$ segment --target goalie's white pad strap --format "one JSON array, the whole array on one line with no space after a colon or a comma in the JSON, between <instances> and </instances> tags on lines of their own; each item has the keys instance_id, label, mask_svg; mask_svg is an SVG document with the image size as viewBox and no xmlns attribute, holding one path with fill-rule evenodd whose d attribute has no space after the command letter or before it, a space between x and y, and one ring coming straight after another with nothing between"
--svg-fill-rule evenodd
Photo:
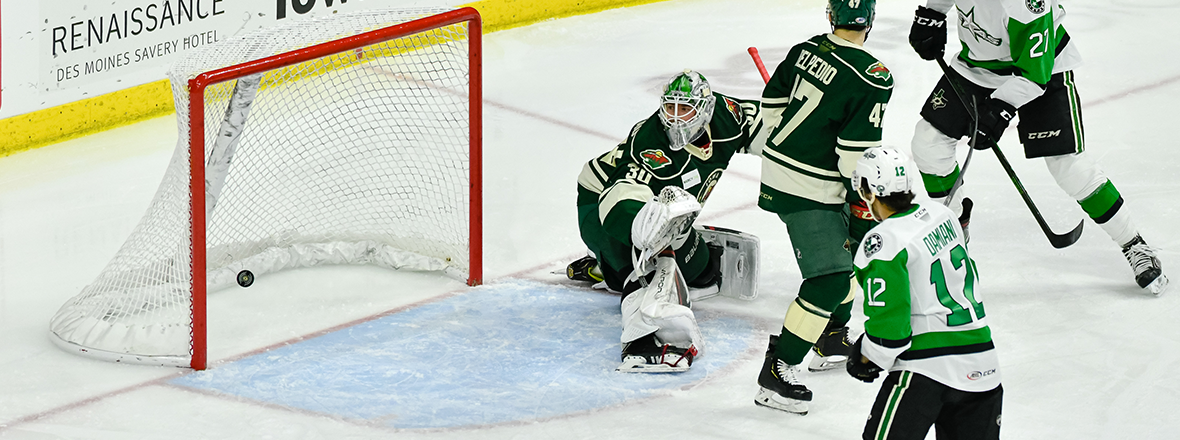
<instances>
[{"instance_id":1,"label":"goalie's white pad strap","mask_svg":"<svg viewBox=\"0 0 1180 440\"><path fill-rule=\"evenodd\" d=\"M651 282L624 298L621 305L623 330L620 340L623 344L653 333L660 342L686 349L695 346L699 353L703 353L703 338L691 309L687 286L680 272L673 257L659 257L656 261L655 276Z\"/></svg>"},{"instance_id":2,"label":"goalie's white pad strap","mask_svg":"<svg viewBox=\"0 0 1180 440\"><path fill-rule=\"evenodd\" d=\"M709 226L703 226L695 229L705 242L724 249L720 262L722 278L719 295L745 300L754 300L757 296L757 281L759 273L759 260L760 248L759 239L754 235L734 230Z\"/></svg>"}]
</instances>

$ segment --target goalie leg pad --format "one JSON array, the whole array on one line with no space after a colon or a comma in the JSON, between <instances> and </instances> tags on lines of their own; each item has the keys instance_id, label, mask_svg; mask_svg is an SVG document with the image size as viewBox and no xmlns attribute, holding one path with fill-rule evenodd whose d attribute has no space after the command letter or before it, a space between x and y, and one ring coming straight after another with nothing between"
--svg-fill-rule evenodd
<instances>
[{"instance_id":1,"label":"goalie leg pad","mask_svg":"<svg viewBox=\"0 0 1180 440\"><path fill-rule=\"evenodd\" d=\"M691 309L688 288L679 271L674 258L670 256L657 257L654 276L647 285L625 296L621 304L623 331L619 342L627 343L654 333L657 339L662 343L686 350L695 348L698 357L703 351L703 338Z\"/></svg>"},{"instance_id":2,"label":"goalie leg pad","mask_svg":"<svg viewBox=\"0 0 1180 440\"><path fill-rule=\"evenodd\" d=\"M721 277L719 295L745 300L754 300L757 296L757 281L759 270L759 261L760 247L759 240L755 235L734 230L710 226L702 226L695 230L708 244L721 248L722 252L720 263Z\"/></svg>"}]
</instances>

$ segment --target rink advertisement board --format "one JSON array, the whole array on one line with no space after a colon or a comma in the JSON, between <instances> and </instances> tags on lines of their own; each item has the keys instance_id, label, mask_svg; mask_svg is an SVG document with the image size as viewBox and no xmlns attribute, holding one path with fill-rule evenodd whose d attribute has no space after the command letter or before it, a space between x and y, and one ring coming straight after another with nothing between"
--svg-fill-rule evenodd
<instances>
[{"instance_id":1,"label":"rink advertisement board","mask_svg":"<svg viewBox=\"0 0 1180 440\"><path fill-rule=\"evenodd\" d=\"M401 2L394 0L111 0L100 2L89 0L43 0L27 2L5 2L0 31L0 52L5 57L0 63L0 77L3 87L0 97L0 119L80 100L164 79L169 66L191 49L223 40L232 36L279 24L285 21L340 12L398 6L430 6L442 1Z\"/></svg>"},{"instance_id":2,"label":"rink advertisement board","mask_svg":"<svg viewBox=\"0 0 1180 440\"><path fill-rule=\"evenodd\" d=\"M85 0L65 0L71 7L69 11L62 11L58 4L41 3L41 15L47 23L42 30L40 53L39 89L50 92L91 86L96 83L120 77L141 67L146 69L168 62L191 48L217 41L219 31L224 39L233 19L228 12L230 2L223 0L168 0L136 6L123 6L119 3L95 5ZM72 11L86 11L76 16Z\"/></svg>"}]
</instances>

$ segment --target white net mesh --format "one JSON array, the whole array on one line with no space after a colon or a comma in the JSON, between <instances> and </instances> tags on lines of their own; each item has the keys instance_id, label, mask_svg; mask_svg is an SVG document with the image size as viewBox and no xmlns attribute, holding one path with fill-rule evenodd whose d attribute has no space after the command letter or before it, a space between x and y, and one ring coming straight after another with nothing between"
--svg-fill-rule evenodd
<instances>
[{"instance_id":1,"label":"white net mesh","mask_svg":"<svg viewBox=\"0 0 1180 440\"><path fill-rule=\"evenodd\" d=\"M459 23L274 70L261 75L212 85L205 90L205 131L206 273L209 292L232 284L238 271L247 269L258 275L288 268L324 264L372 264L418 270L440 270L464 280L470 272L469 249L470 169L467 25ZM191 271L189 131L190 127L188 81L200 74L440 13L444 9L411 9L340 14L237 37L194 51L170 71L179 125L179 142L161 185L141 223L97 279L61 308L50 324L55 341L67 348L124 361L186 365L192 353Z\"/></svg>"}]
</instances>

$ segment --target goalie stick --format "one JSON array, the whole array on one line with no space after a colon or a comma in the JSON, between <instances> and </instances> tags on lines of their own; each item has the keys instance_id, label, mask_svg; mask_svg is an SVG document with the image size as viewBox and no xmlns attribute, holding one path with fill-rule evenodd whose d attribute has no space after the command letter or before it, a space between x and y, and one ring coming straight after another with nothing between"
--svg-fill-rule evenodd
<instances>
[{"instance_id":1,"label":"goalie stick","mask_svg":"<svg viewBox=\"0 0 1180 440\"><path fill-rule=\"evenodd\" d=\"M1050 228L1014 171L1006 157L997 145L993 143L990 148L996 155L1002 166L1053 247L1060 249L1072 245L1080 238L1084 224L1084 219L1070 232L1063 234L1056 234ZM941 58L937 58L938 64L956 94L966 109L973 124L977 124L978 119L975 107L967 107L966 92L951 71L946 62ZM977 137L974 131L969 142L973 150ZM963 170L960 174L960 180L952 187L952 191L960 184Z\"/></svg>"}]
</instances>

